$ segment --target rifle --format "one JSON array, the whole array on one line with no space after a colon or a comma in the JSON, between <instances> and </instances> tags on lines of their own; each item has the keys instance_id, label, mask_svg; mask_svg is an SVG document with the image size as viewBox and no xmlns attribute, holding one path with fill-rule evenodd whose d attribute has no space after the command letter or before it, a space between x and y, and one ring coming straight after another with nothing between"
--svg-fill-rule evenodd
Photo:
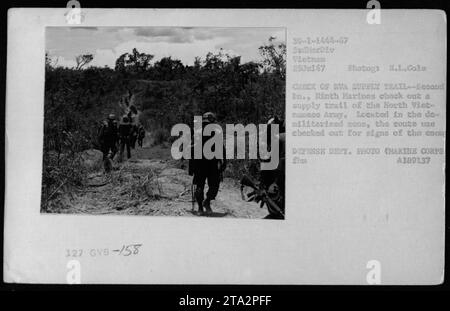
<instances>
[{"instance_id":1,"label":"rifle","mask_svg":"<svg viewBox=\"0 0 450 311\"><path fill-rule=\"evenodd\" d=\"M243 190L245 186L249 187L253 189L252 195L255 195L250 199L247 201L251 201L258 197L261 198L262 202L263 202L268 205L269 211L271 208L284 217L285 217L284 213L277 204L277 203L272 200L268 195L266 191L260 187L258 183L251 178L250 176L246 175L244 175L241 180L241 196L245 199L244 197Z\"/></svg>"},{"instance_id":2,"label":"rifle","mask_svg":"<svg viewBox=\"0 0 450 311\"><path fill-rule=\"evenodd\" d=\"M194 177L192 178L191 191L191 198L192 208L192 212L194 212L195 208L195 190Z\"/></svg>"}]
</instances>

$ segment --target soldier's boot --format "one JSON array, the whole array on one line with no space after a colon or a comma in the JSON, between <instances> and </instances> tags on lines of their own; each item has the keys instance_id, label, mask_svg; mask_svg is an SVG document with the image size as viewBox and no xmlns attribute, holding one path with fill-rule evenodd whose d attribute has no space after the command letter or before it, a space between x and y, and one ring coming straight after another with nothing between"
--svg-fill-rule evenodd
<instances>
[{"instance_id":1,"label":"soldier's boot","mask_svg":"<svg viewBox=\"0 0 450 311\"><path fill-rule=\"evenodd\" d=\"M198 211L201 215L202 214L204 213L203 204L203 193L201 193L197 190L195 194L195 198L197 202L198 206Z\"/></svg>"},{"instance_id":2,"label":"soldier's boot","mask_svg":"<svg viewBox=\"0 0 450 311\"><path fill-rule=\"evenodd\" d=\"M103 164L105 173L110 173L111 169L112 169L112 165L110 161L109 154L107 154L106 151L103 155Z\"/></svg>"},{"instance_id":3,"label":"soldier's boot","mask_svg":"<svg viewBox=\"0 0 450 311\"><path fill-rule=\"evenodd\" d=\"M104 167L104 171L106 174L110 173L111 169L109 164L109 160L108 159L104 159L103 161Z\"/></svg>"},{"instance_id":4,"label":"soldier's boot","mask_svg":"<svg viewBox=\"0 0 450 311\"><path fill-rule=\"evenodd\" d=\"M204 202L200 199L195 200L197 201L198 207L198 212L201 214L205 213L204 212L203 203Z\"/></svg>"},{"instance_id":5,"label":"soldier's boot","mask_svg":"<svg viewBox=\"0 0 450 311\"><path fill-rule=\"evenodd\" d=\"M211 205L210 202L210 198L209 200L208 198L204 200L203 205L205 207L206 213L212 213Z\"/></svg>"}]
</instances>

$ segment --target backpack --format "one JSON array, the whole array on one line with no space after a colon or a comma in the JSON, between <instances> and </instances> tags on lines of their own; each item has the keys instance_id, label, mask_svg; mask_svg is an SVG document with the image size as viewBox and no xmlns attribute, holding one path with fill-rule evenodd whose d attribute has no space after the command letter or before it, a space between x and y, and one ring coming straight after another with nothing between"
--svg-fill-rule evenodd
<instances>
[{"instance_id":1,"label":"backpack","mask_svg":"<svg viewBox=\"0 0 450 311\"><path fill-rule=\"evenodd\" d=\"M139 128L139 135L138 137L142 139L145 137L145 130L141 125Z\"/></svg>"},{"instance_id":2,"label":"backpack","mask_svg":"<svg viewBox=\"0 0 450 311\"><path fill-rule=\"evenodd\" d=\"M115 138L117 134L117 130L116 126L114 122L110 125L107 121L103 121L101 125L98 130L98 140L101 145L106 139L111 138Z\"/></svg>"}]
</instances>

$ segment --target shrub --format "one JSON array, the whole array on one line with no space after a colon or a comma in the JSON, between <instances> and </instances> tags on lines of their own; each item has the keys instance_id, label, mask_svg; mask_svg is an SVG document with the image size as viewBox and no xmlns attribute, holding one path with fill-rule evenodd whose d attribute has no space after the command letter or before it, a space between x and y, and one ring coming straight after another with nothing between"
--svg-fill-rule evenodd
<instances>
[{"instance_id":1,"label":"shrub","mask_svg":"<svg viewBox=\"0 0 450 311\"><path fill-rule=\"evenodd\" d=\"M59 153L52 151L48 152L44 152L43 161L42 186L41 211L48 212L48 203L52 200L56 199L63 192L72 187L79 187L83 185L85 171L83 168L81 155L74 153Z\"/></svg>"},{"instance_id":2,"label":"shrub","mask_svg":"<svg viewBox=\"0 0 450 311\"><path fill-rule=\"evenodd\" d=\"M170 133L167 129L159 128L152 133L152 138L153 140L152 145L154 146L163 144L165 142L169 141L170 137L171 137Z\"/></svg>"}]
</instances>

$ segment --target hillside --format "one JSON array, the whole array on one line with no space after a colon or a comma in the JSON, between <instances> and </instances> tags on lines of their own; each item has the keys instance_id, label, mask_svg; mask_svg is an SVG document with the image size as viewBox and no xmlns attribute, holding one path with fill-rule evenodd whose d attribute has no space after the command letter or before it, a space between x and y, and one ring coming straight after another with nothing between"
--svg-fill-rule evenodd
<instances>
[{"instance_id":1,"label":"hillside","mask_svg":"<svg viewBox=\"0 0 450 311\"><path fill-rule=\"evenodd\" d=\"M174 138L169 135L172 126L179 123L192 125L193 118L207 111L214 111L219 124L231 123L235 124L264 123L275 114L284 120L285 82L285 44L275 45L271 38L268 43L260 48L262 59L260 63L252 62L242 63L239 56L230 56L221 52L217 54L208 53L204 59L197 58L194 65L185 65L178 60L167 57L152 63L152 55L138 52L135 48L131 53L126 53L117 59L115 68L101 67L88 67L93 55L82 55L85 67L70 68L56 66L47 56L46 66L42 192L42 212L63 212L69 210L64 208L72 204L65 200L85 191L91 194L83 196L80 200L89 202L89 196L99 192L108 197L107 193L117 195L117 181L126 178L128 187L146 178L147 170L156 170L158 161L170 163L169 169L179 169L182 163L174 163L165 150ZM81 155L92 150L100 150L97 137L99 125L112 112L118 118L128 112L131 107L137 108L139 121L145 128L152 144L137 152L131 161L117 166L117 170L113 174L111 183L93 190L88 180L104 177L101 162L87 168ZM235 192L235 181L241 177L243 172L250 170L254 173L257 166L254 160L231 160L224 177L232 178L224 184L223 192L231 188ZM113 199L107 206L114 206ZM159 203L163 202L165 198L161 196ZM147 199L141 194L140 200ZM223 203L225 211L228 204ZM242 204L235 202L236 207Z\"/></svg>"}]
</instances>

